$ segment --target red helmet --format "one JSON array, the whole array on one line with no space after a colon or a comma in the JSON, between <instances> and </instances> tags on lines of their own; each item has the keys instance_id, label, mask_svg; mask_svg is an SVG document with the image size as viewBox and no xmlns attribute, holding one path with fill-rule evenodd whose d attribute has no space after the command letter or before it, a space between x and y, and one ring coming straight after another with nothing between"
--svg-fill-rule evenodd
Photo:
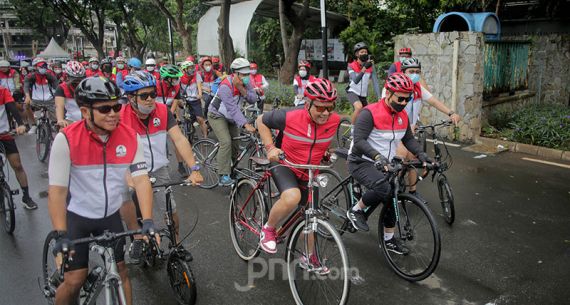
<instances>
[{"instance_id":1,"label":"red helmet","mask_svg":"<svg viewBox=\"0 0 570 305\"><path fill-rule=\"evenodd\" d=\"M400 56L402 54L410 54L411 57L412 53L411 48L403 47L405 48L401 48L399 51Z\"/></svg>"},{"instance_id":2,"label":"red helmet","mask_svg":"<svg viewBox=\"0 0 570 305\"><path fill-rule=\"evenodd\" d=\"M313 81L308 83L303 94L312 101L317 101L321 103L330 104L334 103L337 97L337 91L333 85L329 80L321 78L317 78Z\"/></svg>"},{"instance_id":3,"label":"red helmet","mask_svg":"<svg viewBox=\"0 0 570 305\"><path fill-rule=\"evenodd\" d=\"M206 57L202 57L200 60L200 66L204 66L202 65L207 61L213 62L212 61L212 59L208 56L204 56Z\"/></svg>"},{"instance_id":4,"label":"red helmet","mask_svg":"<svg viewBox=\"0 0 570 305\"><path fill-rule=\"evenodd\" d=\"M81 64L84 66L88 66L90 64L88 62L84 60L83 62L82 60Z\"/></svg>"},{"instance_id":5,"label":"red helmet","mask_svg":"<svg viewBox=\"0 0 570 305\"><path fill-rule=\"evenodd\" d=\"M65 71L68 76L74 78L80 78L85 77L85 72L86 74L85 68L82 64L77 61L68 61L65 67Z\"/></svg>"},{"instance_id":6,"label":"red helmet","mask_svg":"<svg viewBox=\"0 0 570 305\"><path fill-rule=\"evenodd\" d=\"M257 70L258 68L258 67L257 63L250 63L250 69L253 70Z\"/></svg>"},{"instance_id":7,"label":"red helmet","mask_svg":"<svg viewBox=\"0 0 570 305\"><path fill-rule=\"evenodd\" d=\"M412 93L414 89L414 85L412 81L408 76L403 73L397 72L399 73L394 73L387 78L385 84L385 88L391 92Z\"/></svg>"},{"instance_id":8,"label":"red helmet","mask_svg":"<svg viewBox=\"0 0 570 305\"><path fill-rule=\"evenodd\" d=\"M312 68L311 67L311 65L309 61L305 60L301 60L298 64L298 68L299 68L303 66L307 68L308 69Z\"/></svg>"},{"instance_id":9,"label":"red helmet","mask_svg":"<svg viewBox=\"0 0 570 305\"><path fill-rule=\"evenodd\" d=\"M194 62L195 61L195 57L191 55L189 56L185 59L185 61L189 61Z\"/></svg>"},{"instance_id":10,"label":"red helmet","mask_svg":"<svg viewBox=\"0 0 570 305\"><path fill-rule=\"evenodd\" d=\"M220 58L216 56L214 57L212 57L212 62L215 63L220 63Z\"/></svg>"}]
</instances>

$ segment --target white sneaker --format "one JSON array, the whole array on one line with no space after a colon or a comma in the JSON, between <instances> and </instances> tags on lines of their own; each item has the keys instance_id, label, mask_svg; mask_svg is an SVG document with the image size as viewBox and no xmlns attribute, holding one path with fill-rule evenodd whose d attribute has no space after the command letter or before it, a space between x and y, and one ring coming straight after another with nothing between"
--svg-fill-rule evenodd
<instances>
[{"instance_id":1,"label":"white sneaker","mask_svg":"<svg viewBox=\"0 0 570 305\"><path fill-rule=\"evenodd\" d=\"M37 126L34 125L33 124L28 132L28 134L35 134L37 130Z\"/></svg>"}]
</instances>

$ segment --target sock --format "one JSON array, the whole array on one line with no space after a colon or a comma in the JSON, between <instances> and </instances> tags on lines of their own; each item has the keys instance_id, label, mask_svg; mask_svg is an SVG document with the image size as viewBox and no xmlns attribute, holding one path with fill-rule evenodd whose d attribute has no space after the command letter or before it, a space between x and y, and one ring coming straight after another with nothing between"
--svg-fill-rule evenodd
<instances>
[{"instance_id":1,"label":"sock","mask_svg":"<svg viewBox=\"0 0 570 305\"><path fill-rule=\"evenodd\" d=\"M269 226L267 223L263 226L265 229L273 230L272 229L274 230L274 227Z\"/></svg>"},{"instance_id":2,"label":"sock","mask_svg":"<svg viewBox=\"0 0 570 305\"><path fill-rule=\"evenodd\" d=\"M394 235L394 233L390 233L384 232L384 240L386 241L392 239Z\"/></svg>"},{"instance_id":3,"label":"sock","mask_svg":"<svg viewBox=\"0 0 570 305\"><path fill-rule=\"evenodd\" d=\"M361 208L359 204L355 204L352 208L352 211L356 211L354 212L361 210Z\"/></svg>"},{"instance_id":4,"label":"sock","mask_svg":"<svg viewBox=\"0 0 570 305\"><path fill-rule=\"evenodd\" d=\"M25 199L29 198L29 191L28 187L22 187L22 191L23 195L22 198L27 198Z\"/></svg>"}]
</instances>

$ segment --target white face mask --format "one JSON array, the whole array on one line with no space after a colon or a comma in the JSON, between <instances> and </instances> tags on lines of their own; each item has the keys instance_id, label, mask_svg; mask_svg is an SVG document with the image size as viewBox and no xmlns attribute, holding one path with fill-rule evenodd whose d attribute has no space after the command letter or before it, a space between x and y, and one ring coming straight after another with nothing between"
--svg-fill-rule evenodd
<instances>
[{"instance_id":1,"label":"white face mask","mask_svg":"<svg viewBox=\"0 0 570 305\"><path fill-rule=\"evenodd\" d=\"M117 68L120 69L124 69L124 64L117 64Z\"/></svg>"},{"instance_id":2,"label":"white face mask","mask_svg":"<svg viewBox=\"0 0 570 305\"><path fill-rule=\"evenodd\" d=\"M148 66L146 67L147 71L151 71L150 72L154 71L155 67L153 66Z\"/></svg>"},{"instance_id":3,"label":"white face mask","mask_svg":"<svg viewBox=\"0 0 570 305\"><path fill-rule=\"evenodd\" d=\"M256 75L257 74L257 70L251 70L251 72L249 72L253 75Z\"/></svg>"},{"instance_id":4,"label":"white face mask","mask_svg":"<svg viewBox=\"0 0 570 305\"><path fill-rule=\"evenodd\" d=\"M47 73L47 69L45 68L39 68L38 71L40 74L46 74Z\"/></svg>"},{"instance_id":5,"label":"white face mask","mask_svg":"<svg viewBox=\"0 0 570 305\"><path fill-rule=\"evenodd\" d=\"M152 106L147 106L139 104L137 104L137 107L138 109L141 113L146 115L151 113L154 109L155 107L154 103Z\"/></svg>"},{"instance_id":6,"label":"white face mask","mask_svg":"<svg viewBox=\"0 0 570 305\"><path fill-rule=\"evenodd\" d=\"M303 70L300 70L299 73L300 77L301 77L303 78L307 76L307 71Z\"/></svg>"},{"instance_id":7,"label":"white face mask","mask_svg":"<svg viewBox=\"0 0 570 305\"><path fill-rule=\"evenodd\" d=\"M58 74L62 73L62 70L60 69L54 69L54 71L57 75Z\"/></svg>"},{"instance_id":8,"label":"white face mask","mask_svg":"<svg viewBox=\"0 0 570 305\"><path fill-rule=\"evenodd\" d=\"M212 68L211 66L208 66L204 67L204 68L206 72L210 72Z\"/></svg>"},{"instance_id":9,"label":"white face mask","mask_svg":"<svg viewBox=\"0 0 570 305\"><path fill-rule=\"evenodd\" d=\"M98 69L99 65L97 64L93 64L92 63L91 68L94 70Z\"/></svg>"}]
</instances>

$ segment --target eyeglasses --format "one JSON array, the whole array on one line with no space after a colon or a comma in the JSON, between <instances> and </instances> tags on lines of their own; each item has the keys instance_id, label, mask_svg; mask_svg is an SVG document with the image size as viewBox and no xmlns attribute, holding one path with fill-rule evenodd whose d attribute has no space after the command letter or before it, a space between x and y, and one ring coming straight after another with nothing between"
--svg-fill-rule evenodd
<instances>
[{"instance_id":1,"label":"eyeglasses","mask_svg":"<svg viewBox=\"0 0 570 305\"><path fill-rule=\"evenodd\" d=\"M336 105L334 104L331 106L318 106L313 104L312 106L315 107L316 111L320 113L324 112L326 109L330 114L330 112L334 111Z\"/></svg>"},{"instance_id":2,"label":"eyeglasses","mask_svg":"<svg viewBox=\"0 0 570 305\"><path fill-rule=\"evenodd\" d=\"M96 107L92 107L92 109L94 109L101 113L102 114L107 114L111 112L112 109L115 113L119 113L122 108L122 104L117 104L119 103L112 105L108 105Z\"/></svg>"},{"instance_id":3,"label":"eyeglasses","mask_svg":"<svg viewBox=\"0 0 570 305\"><path fill-rule=\"evenodd\" d=\"M141 100L146 100L149 98L147 97L156 98L157 96L157 95L156 91L153 91L149 93L143 93L134 95L141 98Z\"/></svg>"}]
</instances>

